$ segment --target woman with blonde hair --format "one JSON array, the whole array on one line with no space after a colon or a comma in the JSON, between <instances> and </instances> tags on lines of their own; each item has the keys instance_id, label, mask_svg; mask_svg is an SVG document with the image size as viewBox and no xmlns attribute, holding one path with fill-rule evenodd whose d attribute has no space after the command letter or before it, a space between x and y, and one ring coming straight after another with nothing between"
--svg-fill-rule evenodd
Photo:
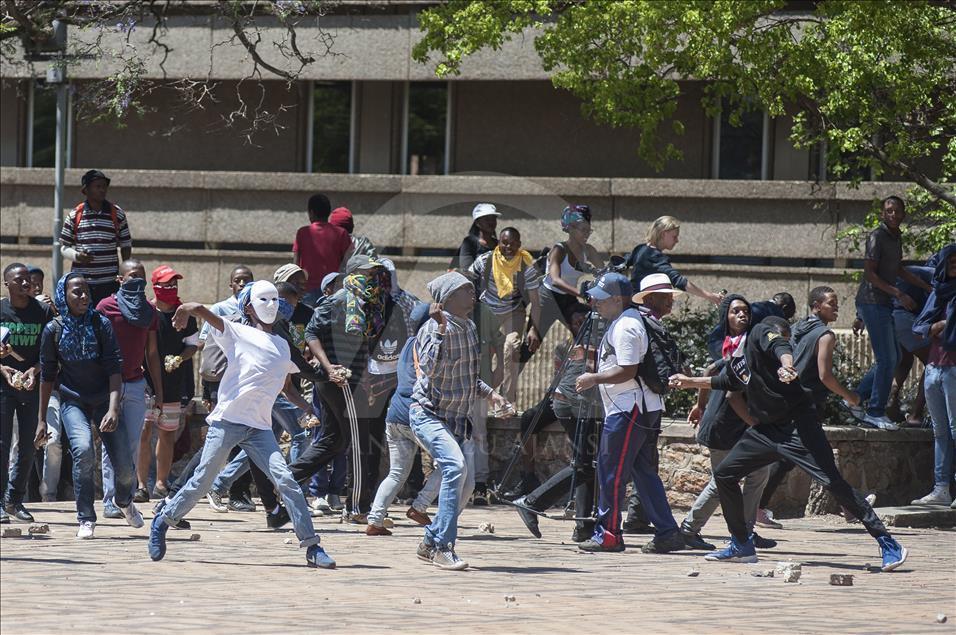
<instances>
[{"instance_id":1,"label":"woman with blonde hair","mask_svg":"<svg viewBox=\"0 0 956 635\"><path fill-rule=\"evenodd\" d=\"M673 249L679 241L680 223L675 217L665 215L656 219L648 230L644 243L636 246L627 260L627 265L632 268L631 281L638 289L641 280L650 274L661 273L667 275L674 287L707 300L716 305L720 303L721 295L700 288L674 269L664 251Z\"/></svg>"}]
</instances>

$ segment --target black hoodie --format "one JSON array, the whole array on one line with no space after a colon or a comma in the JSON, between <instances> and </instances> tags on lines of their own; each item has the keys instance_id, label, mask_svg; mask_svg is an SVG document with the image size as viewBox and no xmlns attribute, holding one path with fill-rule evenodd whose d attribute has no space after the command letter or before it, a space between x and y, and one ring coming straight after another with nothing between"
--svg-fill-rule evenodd
<instances>
[{"instance_id":1,"label":"black hoodie","mask_svg":"<svg viewBox=\"0 0 956 635\"><path fill-rule=\"evenodd\" d=\"M713 389L711 392L698 429L697 439L700 444L711 449L730 450L747 428L747 424L737 415L729 401L729 391ZM718 308L719 328L725 333L729 332L728 323L728 311L732 302L739 300L749 304L743 296L736 294L728 294L722 300ZM717 367L719 372L724 368L725 362L720 360Z\"/></svg>"},{"instance_id":2,"label":"black hoodie","mask_svg":"<svg viewBox=\"0 0 956 635\"><path fill-rule=\"evenodd\" d=\"M754 326L747 337L744 357L732 359L717 376L711 378L711 388L722 390L745 390L749 412L760 424L788 422L791 412L811 405L809 393L796 380L787 385L779 380L777 372L781 365L779 360L782 355L794 353L789 339L780 335L774 327L765 321Z\"/></svg>"},{"instance_id":3,"label":"black hoodie","mask_svg":"<svg viewBox=\"0 0 956 635\"><path fill-rule=\"evenodd\" d=\"M797 323L792 330L792 344L794 352L794 365L798 372L800 382L803 387L811 392L814 403L821 406L830 392L822 382L819 373L817 358L817 345L821 337L827 333L832 332L826 324L816 316L811 316Z\"/></svg>"}]
</instances>

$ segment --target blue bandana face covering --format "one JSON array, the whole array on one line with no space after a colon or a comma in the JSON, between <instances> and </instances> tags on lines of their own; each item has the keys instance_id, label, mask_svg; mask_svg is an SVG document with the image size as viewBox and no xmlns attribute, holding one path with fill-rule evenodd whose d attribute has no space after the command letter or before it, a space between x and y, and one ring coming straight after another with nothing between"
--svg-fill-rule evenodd
<instances>
[{"instance_id":1,"label":"blue bandana face covering","mask_svg":"<svg viewBox=\"0 0 956 635\"><path fill-rule=\"evenodd\" d=\"M90 305L82 316L76 316L71 313L66 298L66 288L69 281L74 278L83 278L79 273L70 272L66 274L57 282L54 298L54 304L59 312L62 323L62 329L59 342L59 356L66 361L74 361L94 359L99 356L99 347L93 325L93 319L100 319Z\"/></svg>"},{"instance_id":2,"label":"blue bandana face covering","mask_svg":"<svg viewBox=\"0 0 956 635\"><path fill-rule=\"evenodd\" d=\"M140 328L148 328L154 319L155 309L149 302L145 294L146 280L141 278L132 278L122 283L116 295L117 305L124 318L131 324Z\"/></svg>"}]
</instances>

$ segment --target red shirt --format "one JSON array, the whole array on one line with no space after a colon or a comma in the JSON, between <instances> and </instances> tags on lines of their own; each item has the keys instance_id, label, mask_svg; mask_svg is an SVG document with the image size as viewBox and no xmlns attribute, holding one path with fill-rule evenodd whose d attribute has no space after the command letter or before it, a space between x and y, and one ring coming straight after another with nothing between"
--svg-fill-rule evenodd
<instances>
[{"instance_id":1,"label":"red shirt","mask_svg":"<svg viewBox=\"0 0 956 635\"><path fill-rule=\"evenodd\" d=\"M927 364L933 365L939 367L947 367L956 366L956 351L948 351L942 348L942 340L939 338L932 338L931 345L927 361Z\"/></svg>"},{"instance_id":2,"label":"red shirt","mask_svg":"<svg viewBox=\"0 0 956 635\"><path fill-rule=\"evenodd\" d=\"M149 328L136 327L129 323L122 315L117 304L115 295L111 295L100 301L96 308L98 312L110 320L119 346L122 358L122 378L124 382L140 381L144 376L143 365L149 331L158 331L158 319L156 313Z\"/></svg>"},{"instance_id":3,"label":"red shirt","mask_svg":"<svg viewBox=\"0 0 956 635\"><path fill-rule=\"evenodd\" d=\"M307 290L314 290L319 289L322 280L327 274L339 271L344 257L351 245L351 238L345 230L325 222L318 221L298 229L293 246L293 252L299 256L299 264L308 273Z\"/></svg>"}]
</instances>

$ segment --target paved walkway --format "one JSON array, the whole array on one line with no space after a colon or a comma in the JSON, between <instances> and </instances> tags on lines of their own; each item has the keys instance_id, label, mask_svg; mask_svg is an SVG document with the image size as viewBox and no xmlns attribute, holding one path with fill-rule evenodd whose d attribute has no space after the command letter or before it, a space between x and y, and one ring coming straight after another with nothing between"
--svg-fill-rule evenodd
<instances>
[{"instance_id":1,"label":"paved walkway","mask_svg":"<svg viewBox=\"0 0 956 635\"><path fill-rule=\"evenodd\" d=\"M347 631L354 633L411 631L422 633L466 632L475 633L629 632L956 633L956 531L904 528L895 533L912 554L902 569L891 574L867 573L863 567L879 563L878 547L860 528L833 517L784 521L787 529L762 533L781 542L756 565L707 563L695 551L661 556L641 554L637 547L622 554L582 554L569 542L570 522L542 520L543 539L532 539L511 510L503 506L465 510L458 552L473 565L466 573L441 572L417 560L414 552L422 530L401 518L392 537L366 537L361 527L339 524L337 519L316 518L324 544L340 565L334 572L305 568L303 551L285 541L292 533L266 531L262 513L213 514L204 502L189 516L200 542L189 542L189 532L170 532L168 557L160 563L148 561L145 529L131 530L119 521L107 520L98 526L95 541L76 541L73 509L69 503L31 505L38 521L50 524L51 534L46 539L4 538L0 544L0 631L5 635L20 633L285 633ZM804 565L799 585L754 575L790 558ZM830 573L853 573L853 588L829 586ZM719 541L726 529L718 516L705 528L705 535ZM477 530L481 522L495 523L494 535ZM945 625L935 621L941 611L949 617Z\"/></svg>"}]
</instances>

